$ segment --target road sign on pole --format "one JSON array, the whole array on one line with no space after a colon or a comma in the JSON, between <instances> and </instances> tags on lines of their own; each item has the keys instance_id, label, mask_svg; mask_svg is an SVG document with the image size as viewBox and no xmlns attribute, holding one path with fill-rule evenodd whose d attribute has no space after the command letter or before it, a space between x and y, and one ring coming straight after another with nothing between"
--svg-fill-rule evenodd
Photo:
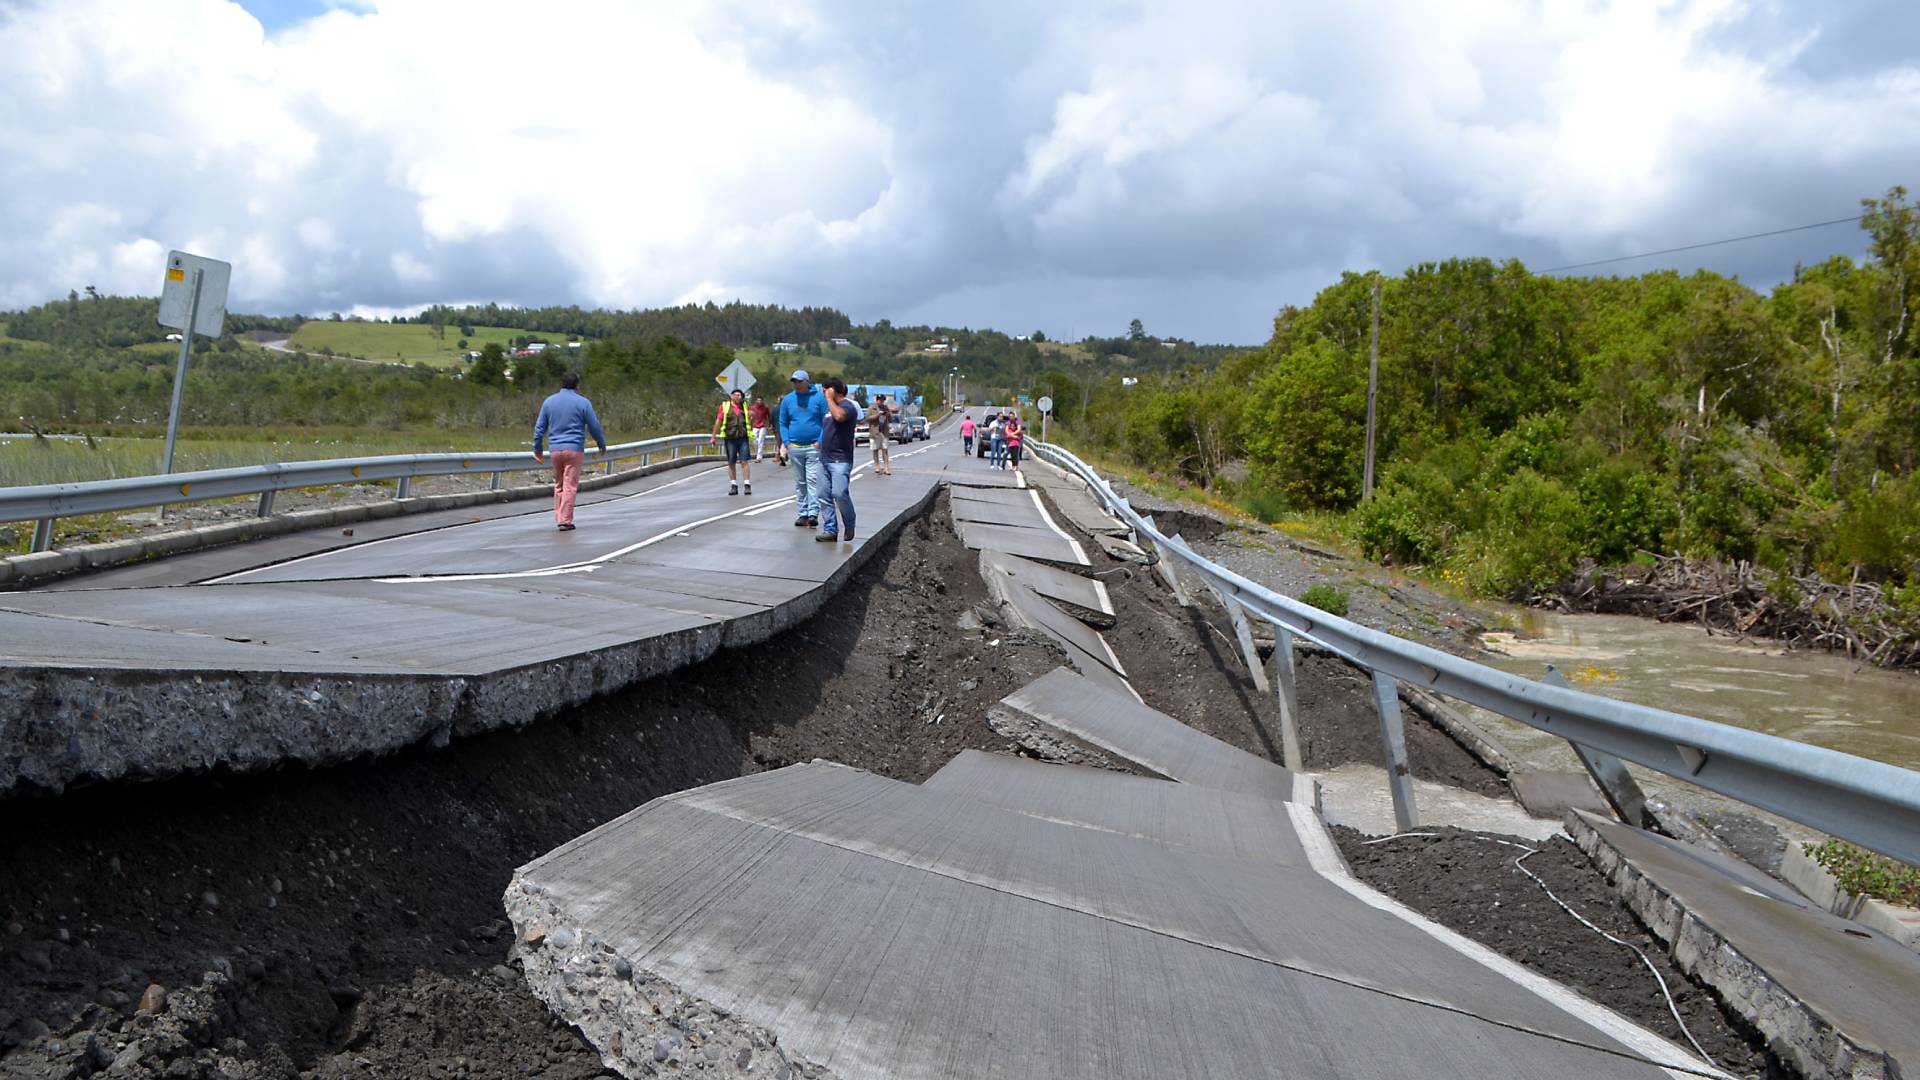
<instances>
[{"instance_id":1,"label":"road sign on pole","mask_svg":"<svg viewBox=\"0 0 1920 1080\"><path fill-rule=\"evenodd\" d=\"M222 332L231 267L229 263L176 251L169 252L163 283L158 319L159 324L180 330L181 344L173 387L163 457L162 473L172 473L185 379L195 333L217 338Z\"/></svg>"},{"instance_id":2,"label":"road sign on pole","mask_svg":"<svg viewBox=\"0 0 1920 1080\"><path fill-rule=\"evenodd\" d=\"M723 391L730 393L736 389L748 393L757 382L757 378L736 358L716 377L716 381Z\"/></svg>"},{"instance_id":3,"label":"road sign on pole","mask_svg":"<svg viewBox=\"0 0 1920 1080\"><path fill-rule=\"evenodd\" d=\"M1042 427L1041 442L1047 442L1047 433L1048 423L1054 403L1050 396L1041 396L1036 404L1042 415Z\"/></svg>"}]
</instances>

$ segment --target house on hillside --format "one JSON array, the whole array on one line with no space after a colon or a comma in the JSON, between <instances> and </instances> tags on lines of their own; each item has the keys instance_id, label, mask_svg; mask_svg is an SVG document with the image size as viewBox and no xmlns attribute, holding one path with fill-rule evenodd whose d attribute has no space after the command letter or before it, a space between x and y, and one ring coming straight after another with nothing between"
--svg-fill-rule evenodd
<instances>
[{"instance_id":1,"label":"house on hillside","mask_svg":"<svg viewBox=\"0 0 1920 1080\"><path fill-rule=\"evenodd\" d=\"M537 354L542 353L548 348L547 343L543 342L530 342L527 346L526 351L530 354Z\"/></svg>"},{"instance_id":2,"label":"house on hillside","mask_svg":"<svg viewBox=\"0 0 1920 1080\"><path fill-rule=\"evenodd\" d=\"M788 342L774 342L770 348L775 352L798 352L802 348L799 344Z\"/></svg>"},{"instance_id":3,"label":"house on hillside","mask_svg":"<svg viewBox=\"0 0 1920 1080\"><path fill-rule=\"evenodd\" d=\"M837 347L850 347L851 343L847 338L841 337L834 337L830 339L830 344Z\"/></svg>"}]
</instances>

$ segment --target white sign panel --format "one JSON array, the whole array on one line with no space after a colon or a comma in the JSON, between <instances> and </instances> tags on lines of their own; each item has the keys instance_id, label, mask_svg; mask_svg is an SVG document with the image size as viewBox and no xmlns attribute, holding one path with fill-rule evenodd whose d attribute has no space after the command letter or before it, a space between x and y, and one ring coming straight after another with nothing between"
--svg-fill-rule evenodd
<instances>
[{"instance_id":1,"label":"white sign panel","mask_svg":"<svg viewBox=\"0 0 1920 1080\"><path fill-rule=\"evenodd\" d=\"M191 331L209 337L219 337L222 331L232 264L173 250L168 255L158 317L159 324L186 332L193 302L195 271L199 272L200 286L197 317Z\"/></svg>"},{"instance_id":2,"label":"white sign panel","mask_svg":"<svg viewBox=\"0 0 1920 1080\"><path fill-rule=\"evenodd\" d=\"M716 381L723 390L730 393L735 390L749 392L758 380L737 358L716 377Z\"/></svg>"},{"instance_id":3,"label":"white sign panel","mask_svg":"<svg viewBox=\"0 0 1920 1080\"><path fill-rule=\"evenodd\" d=\"M1053 402L1050 396L1042 396L1037 403L1038 409L1043 413L1050 413L1053 408Z\"/></svg>"}]
</instances>

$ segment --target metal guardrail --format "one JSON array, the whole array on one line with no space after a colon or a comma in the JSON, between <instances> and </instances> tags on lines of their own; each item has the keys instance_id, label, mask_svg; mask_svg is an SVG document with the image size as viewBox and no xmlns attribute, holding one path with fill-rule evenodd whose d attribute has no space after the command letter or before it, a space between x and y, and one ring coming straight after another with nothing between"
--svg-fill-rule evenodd
<instances>
[{"instance_id":1,"label":"metal guardrail","mask_svg":"<svg viewBox=\"0 0 1920 1080\"><path fill-rule=\"evenodd\" d=\"M366 457L280 463L85 482L0 488L0 521L36 521L31 551L50 549L54 523L58 518L259 494L258 516L270 516L276 492L301 488L398 479L397 498L408 498L414 477L490 473L492 489L499 489L505 473L551 468L534 461L529 450L470 454L444 453ZM705 452L710 438L705 434L682 434L615 445L587 454L584 468L604 464L610 473L616 461L639 458L644 466L661 454L674 459L690 448L696 456Z\"/></svg>"},{"instance_id":2,"label":"metal guardrail","mask_svg":"<svg viewBox=\"0 0 1920 1080\"><path fill-rule=\"evenodd\" d=\"M1291 699L1291 636L1304 637L1373 672L1398 822L1403 830L1417 823L1399 726L1397 683L1403 682L1469 703L1570 741L1616 809L1632 809L1640 795L1619 758L1763 809L1912 864L1920 865L1920 772L1721 723L1577 691L1559 681L1534 681L1353 623L1270 590L1198 555L1180 538L1161 533L1092 468L1060 446L1031 443L1040 457L1081 477L1116 517L1157 548L1163 569L1178 594L1185 596L1164 560L1172 557L1218 593L1234 620L1251 668L1261 672L1242 610L1275 625L1278 639L1283 712L1289 723L1298 710Z\"/></svg>"}]
</instances>

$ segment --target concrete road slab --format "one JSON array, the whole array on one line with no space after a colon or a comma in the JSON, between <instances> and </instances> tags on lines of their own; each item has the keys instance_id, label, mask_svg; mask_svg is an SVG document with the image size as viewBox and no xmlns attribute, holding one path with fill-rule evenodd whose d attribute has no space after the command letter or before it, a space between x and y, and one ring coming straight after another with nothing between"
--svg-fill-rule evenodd
<instances>
[{"instance_id":1,"label":"concrete road slab","mask_svg":"<svg viewBox=\"0 0 1920 1080\"><path fill-rule=\"evenodd\" d=\"M1312 805L1316 799L1312 780L1208 736L1130 697L1060 667L1001 700L1000 707L1156 775L1186 783Z\"/></svg>"},{"instance_id":2,"label":"concrete road slab","mask_svg":"<svg viewBox=\"0 0 1920 1080\"><path fill-rule=\"evenodd\" d=\"M1047 530L1053 535L1048 524L1029 501L1025 506L1018 503L1009 504L985 503L956 498L949 503L954 520L977 524Z\"/></svg>"},{"instance_id":3,"label":"concrete road slab","mask_svg":"<svg viewBox=\"0 0 1920 1080\"><path fill-rule=\"evenodd\" d=\"M521 868L505 896L530 987L618 1064L651 1062L663 1038L667 1060L703 1054L649 1006L677 995L718 1006L728 1020L769 1030L787 1059L849 1077L1444 1076L1463 1075L1658 1077L1659 1070L1599 1027L1387 913L1357 904L1314 872L1217 856L1036 819L831 765L785 769L660 799ZM732 1054L738 1032L720 1026L710 1037Z\"/></svg>"},{"instance_id":4,"label":"concrete road slab","mask_svg":"<svg viewBox=\"0 0 1920 1080\"><path fill-rule=\"evenodd\" d=\"M1532 816L1559 821L1569 809L1578 809L1609 816L1614 814L1586 772L1563 771L1523 768L1510 772L1508 779L1516 799Z\"/></svg>"},{"instance_id":5,"label":"concrete road slab","mask_svg":"<svg viewBox=\"0 0 1920 1080\"><path fill-rule=\"evenodd\" d=\"M992 594L1003 603L1011 619L1017 624L1043 633L1062 647L1074 669L1087 679L1137 700L1138 696L1130 684L1123 666L1106 641L1099 633L1038 594L1030 586L987 570L983 562L982 573Z\"/></svg>"},{"instance_id":6,"label":"concrete road slab","mask_svg":"<svg viewBox=\"0 0 1920 1080\"><path fill-rule=\"evenodd\" d=\"M1046 462L1036 460L1032 466L1023 470L1030 485L1041 488L1066 519L1074 526L1087 533L1123 536L1132 532L1129 527L1110 515L1079 479Z\"/></svg>"},{"instance_id":7,"label":"concrete road slab","mask_svg":"<svg viewBox=\"0 0 1920 1080\"><path fill-rule=\"evenodd\" d=\"M1674 948L1696 958L1689 966L1723 994L1806 1074L1912 1076L1920 1072L1920 956L1884 935L1833 915L1754 867L1717 853L1590 814L1576 812L1568 818L1578 840L1615 879L1615 887L1636 899L1635 910ZM1623 879L1620 862L1632 873Z\"/></svg>"},{"instance_id":8,"label":"concrete road slab","mask_svg":"<svg viewBox=\"0 0 1920 1080\"><path fill-rule=\"evenodd\" d=\"M1115 612L1106 587L1098 578L1077 574L1052 566L998 552L981 552L982 574L1003 576L1012 582L1025 586L1058 605L1069 614L1098 629L1111 628L1115 622Z\"/></svg>"},{"instance_id":9,"label":"concrete road slab","mask_svg":"<svg viewBox=\"0 0 1920 1080\"><path fill-rule=\"evenodd\" d=\"M983 802L1044 820L1101 830L1221 856L1293 866L1309 863L1284 803L1270 799L1081 766L1049 763L1011 755L966 749L924 782L923 787Z\"/></svg>"},{"instance_id":10,"label":"concrete road slab","mask_svg":"<svg viewBox=\"0 0 1920 1080\"><path fill-rule=\"evenodd\" d=\"M990 525L957 520L955 528L963 543L972 549L996 551L1042 561L1077 566L1088 566L1090 562L1078 542L1063 538L1049 530Z\"/></svg>"},{"instance_id":11,"label":"concrete road slab","mask_svg":"<svg viewBox=\"0 0 1920 1080\"><path fill-rule=\"evenodd\" d=\"M1031 496L1026 489L1011 487L970 487L955 485L950 488L950 496L952 500L1008 506L1031 506Z\"/></svg>"}]
</instances>

